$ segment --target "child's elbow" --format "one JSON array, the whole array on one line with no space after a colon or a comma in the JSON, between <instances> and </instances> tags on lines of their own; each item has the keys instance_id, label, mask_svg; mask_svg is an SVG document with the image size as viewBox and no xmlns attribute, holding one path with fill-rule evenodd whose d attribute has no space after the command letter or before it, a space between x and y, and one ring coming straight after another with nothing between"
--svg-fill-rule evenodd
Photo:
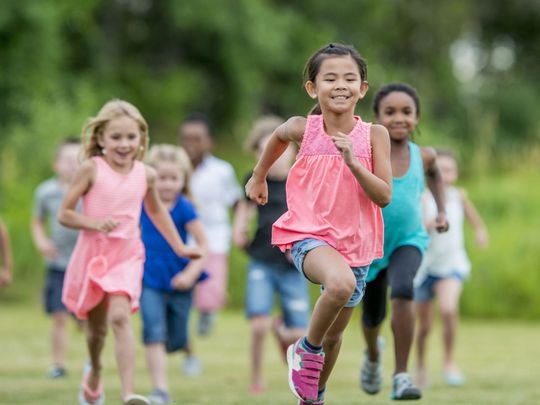
<instances>
[{"instance_id":1,"label":"child's elbow","mask_svg":"<svg viewBox=\"0 0 540 405\"><path fill-rule=\"evenodd\" d=\"M57 215L57 219L60 224L66 227L68 226L68 222L66 214L64 210L59 210Z\"/></svg>"},{"instance_id":2,"label":"child's elbow","mask_svg":"<svg viewBox=\"0 0 540 405\"><path fill-rule=\"evenodd\" d=\"M392 197L391 189L386 192L381 194L375 203L380 207L383 208L389 205L391 201Z\"/></svg>"}]
</instances>

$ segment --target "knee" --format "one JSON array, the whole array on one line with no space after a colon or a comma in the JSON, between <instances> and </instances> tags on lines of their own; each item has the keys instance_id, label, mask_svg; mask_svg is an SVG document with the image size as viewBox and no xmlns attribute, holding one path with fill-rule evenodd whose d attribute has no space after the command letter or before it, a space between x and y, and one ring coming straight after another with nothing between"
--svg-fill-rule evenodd
<instances>
[{"instance_id":1,"label":"knee","mask_svg":"<svg viewBox=\"0 0 540 405\"><path fill-rule=\"evenodd\" d=\"M400 299L404 300L411 301L413 300L414 294L413 284L411 283L402 283L396 285L392 287L391 295L391 299Z\"/></svg>"},{"instance_id":2,"label":"knee","mask_svg":"<svg viewBox=\"0 0 540 405\"><path fill-rule=\"evenodd\" d=\"M130 314L121 308L115 308L110 311L109 316L109 322L114 330L122 329L129 326L130 322Z\"/></svg>"},{"instance_id":3,"label":"knee","mask_svg":"<svg viewBox=\"0 0 540 405\"><path fill-rule=\"evenodd\" d=\"M445 306L440 308L440 314L442 319L447 322L452 321L457 318L457 312L455 308L449 306Z\"/></svg>"},{"instance_id":4,"label":"knee","mask_svg":"<svg viewBox=\"0 0 540 405\"><path fill-rule=\"evenodd\" d=\"M356 287L356 279L352 273L346 277L341 276L339 277L333 277L326 281L324 287L327 292L332 299L341 304L344 305L348 302L352 295Z\"/></svg>"},{"instance_id":5,"label":"knee","mask_svg":"<svg viewBox=\"0 0 540 405\"><path fill-rule=\"evenodd\" d=\"M90 322L87 327L87 337L88 341L95 342L101 342L105 340L107 332L107 326L106 324L96 325L90 325Z\"/></svg>"},{"instance_id":6,"label":"knee","mask_svg":"<svg viewBox=\"0 0 540 405\"><path fill-rule=\"evenodd\" d=\"M269 321L268 317L264 316L256 316L251 319L251 327L252 333L254 337L262 337L268 332L269 328Z\"/></svg>"}]
</instances>

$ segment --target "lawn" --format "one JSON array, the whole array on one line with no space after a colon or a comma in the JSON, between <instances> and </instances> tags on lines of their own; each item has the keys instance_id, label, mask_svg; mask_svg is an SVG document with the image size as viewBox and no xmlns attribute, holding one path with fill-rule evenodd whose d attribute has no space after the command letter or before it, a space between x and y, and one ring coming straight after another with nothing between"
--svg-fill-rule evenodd
<instances>
[{"instance_id":1,"label":"lawn","mask_svg":"<svg viewBox=\"0 0 540 405\"><path fill-rule=\"evenodd\" d=\"M469 320L462 323L458 357L467 377L467 385L461 388L448 388L442 384L440 373L441 361L439 331L431 338L432 377L430 387L424 393L423 404L440 404L505 405L516 404L531 405L540 404L540 324L506 321L485 321ZM266 359L267 390L259 396L248 395L248 326L240 312L227 312L220 315L215 333L209 338L196 340L196 347L203 360L205 368L202 377L186 378L179 371L181 356L170 356L169 375L176 404L217 404L222 405L243 404L296 405L286 383L286 371L273 340L268 340ZM4 302L0 315L0 404L75 405L81 370L86 357L83 337L73 326L71 332L68 366L70 373L65 380L51 381L44 376L49 363L48 322L38 306L9 306ZM392 358L390 349L385 354L385 381L383 390L378 396L370 397L358 389L358 370L363 348L356 315L346 334L345 342L329 388L327 404L345 405L350 404L389 404L390 378ZM119 404L119 381L116 373L112 349L113 343L109 336L104 358L105 368L105 386L109 404ZM142 394L151 390L140 345L138 346L137 387ZM388 348L391 342L388 327L384 331ZM135 326L139 337L139 318L135 316Z\"/></svg>"}]
</instances>

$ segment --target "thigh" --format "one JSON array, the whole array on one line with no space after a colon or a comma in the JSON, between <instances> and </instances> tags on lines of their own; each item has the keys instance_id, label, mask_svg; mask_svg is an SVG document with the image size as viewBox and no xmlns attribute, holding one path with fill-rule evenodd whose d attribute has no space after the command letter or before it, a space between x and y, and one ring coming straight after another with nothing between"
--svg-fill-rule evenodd
<instances>
[{"instance_id":1,"label":"thigh","mask_svg":"<svg viewBox=\"0 0 540 405\"><path fill-rule=\"evenodd\" d=\"M313 249L306 254L303 265L303 271L308 279L317 284L325 285L330 280L342 280L348 277L352 282L356 282L354 275L349 265L338 251L328 245L324 245Z\"/></svg>"},{"instance_id":2,"label":"thigh","mask_svg":"<svg viewBox=\"0 0 540 405\"><path fill-rule=\"evenodd\" d=\"M166 305L164 293L158 290L143 285L140 303L140 314L142 319L143 329L143 341L145 344L156 343L162 343L166 341L166 332L167 328L166 323Z\"/></svg>"},{"instance_id":3,"label":"thigh","mask_svg":"<svg viewBox=\"0 0 540 405\"><path fill-rule=\"evenodd\" d=\"M283 314L283 320L287 328L306 328L308 324L310 304L308 288L305 278L294 267L285 265L276 266L274 277L276 288L280 295L280 301Z\"/></svg>"},{"instance_id":4,"label":"thigh","mask_svg":"<svg viewBox=\"0 0 540 405\"><path fill-rule=\"evenodd\" d=\"M367 283L362 305L362 323L367 327L373 328L381 324L386 315L387 297L387 289L388 285L387 278L387 270L383 268L377 275L375 279Z\"/></svg>"},{"instance_id":5,"label":"thigh","mask_svg":"<svg viewBox=\"0 0 540 405\"><path fill-rule=\"evenodd\" d=\"M185 348L188 338L188 326L192 303L192 291L179 291L177 292L168 293L167 308L167 333L166 348L167 352L172 352Z\"/></svg>"},{"instance_id":6,"label":"thigh","mask_svg":"<svg viewBox=\"0 0 540 405\"><path fill-rule=\"evenodd\" d=\"M249 263L248 268L246 284L246 289L245 308L247 317L249 318L260 315L270 315L272 310L274 290L273 281L271 275L271 267L269 264L259 261L253 261Z\"/></svg>"},{"instance_id":7,"label":"thigh","mask_svg":"<svg viewBox=\"0 0 540 405\"><path fill-rule=\"evenodd\" d=\"M435 284L434 288L439 301L439 306L441 311L453 312L457 312L459 300L462 288L462 282L456 278L450 277L448 278L442 279Z\"/></svg>"},{"instance_id":8,"label":"thigh","mask_svg":"<svg viewBox=\"0 0 540 405\"><path fill-rule=\"evenodd\" d=\"M44 290L44 306L47 314L63 313L67 313L67 310L62 301L62 294L65 272L51 268L48 268Z\"/></svg>"},{"instance_id":9,"label":"thigh","mask_svg":"<svg viewBox=\"0 0 540 405\"><path fill-rule=\"evenodd\" d=\"M401 246L394 251L390 257L388 269L388 280L391 290L391 298L394 299L396 298L408 300L412 300L414 296L413 281L422 260L422 253L417 247L411 246Z\"/></svg>"}]
</instances>

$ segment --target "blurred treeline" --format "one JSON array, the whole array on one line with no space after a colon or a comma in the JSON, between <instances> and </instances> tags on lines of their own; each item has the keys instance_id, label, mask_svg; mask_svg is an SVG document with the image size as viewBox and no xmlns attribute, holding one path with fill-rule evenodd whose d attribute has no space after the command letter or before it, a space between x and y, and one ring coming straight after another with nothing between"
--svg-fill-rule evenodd
<instances>
[{"instance_id":1,"label":"blurred treeline","mask_svg":"<svg viewBox=\"0 0 540 405\"><path fill-rule=\"evenodd\" d=\"M474 264L473 279L467 284L463 307L466 315L534 317L540 315L539 202L540 122L537 117L540 106L540 3L536 0L502 1L342 0L335 2L324 0L80 0L4 0L0 9L0 214L10 226L16 262L16 282L10 290L2 292L1 299L20 300L38 296L42 264L31 244L28 231L34 186L51 174L51 159L57 140L79 132L85 120L110 98L123 98L137 105L150 124L152 141L175 142L178 123L193 110L206 112L214 124L218 154L231 160L241 179L253 161L239 148L254 118L265 112L286 115L305 114L311 105L302 88L302 68L309 55L323 44L334 41L354 44L368 61L368 79L372 89L357 111L367 120L371 120L370 99L379 85L391 81L407 81L419 89L422 102L422 117L417 143L452 147L461 157L463 181L485 218L491 231L492 246L486 252L471 251ZM245 257L235 251L232 264L231 302L239 306L242 301Z\"/></svg>"}]
</instances>

